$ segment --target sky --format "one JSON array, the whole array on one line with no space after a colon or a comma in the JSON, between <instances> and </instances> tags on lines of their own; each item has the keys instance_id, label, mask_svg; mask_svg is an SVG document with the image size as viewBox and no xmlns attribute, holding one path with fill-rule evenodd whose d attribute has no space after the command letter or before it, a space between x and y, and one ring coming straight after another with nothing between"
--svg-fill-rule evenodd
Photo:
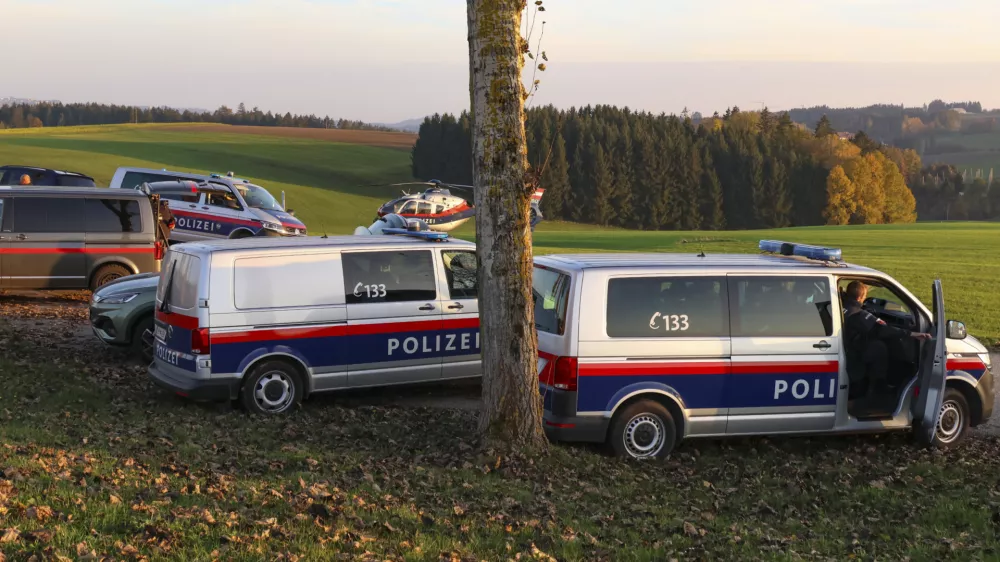
<instances>
[{"instance_id":1,"label":"sky","mask_svg":"<svg viewBox=\"0 0 1000 562\"><path fill-rule=\"evenodd\" d=\"M439 112L459 112L469 107L466 4L459 0L0 0L0 13L5 23L0 45L4 60L0 96L178 107L258 106L263 110L324 115L377 122L393 122ZM678 113L686 108L708 114L735 105L747 110L765 105L776 110L815 105L852 106L885 103L921 105L934 99L982 101L985 107L1000 107L1000 1L988 0L546 0L533 34L550 59L533 104L563 107L604 103L657 112Z\"/></svg>"}]
</instances>

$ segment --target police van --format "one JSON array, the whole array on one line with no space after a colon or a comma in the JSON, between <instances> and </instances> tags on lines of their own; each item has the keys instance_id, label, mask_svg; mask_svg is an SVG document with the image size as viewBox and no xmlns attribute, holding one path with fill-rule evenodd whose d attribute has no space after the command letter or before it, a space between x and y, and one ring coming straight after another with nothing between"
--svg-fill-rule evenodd
<instances>
[{"instance_id":1,"label":"police van","mask_svg":"<svg viewBox=\"0 0 1000 562\"><path fill-rule=\"evenodd\" d=\"M110 188L140 189L145 185L163 188L173 185L210 185L215 189L193 189L187 193L163 193L162 198L167 201L171 212L175 217L176 224L170 235L171 242L184 242L219 239L233 239L264 235L277 236L303 236L307 234L306 226L279 202L264 188L244 179L216 174L207 175L140 168L122 167L117 170L110 184Z\"/></svg>"},{"instance_id":2,"label":"police van","mask_svg":"<svg viewBox=\"0 0 1000 562\"><path fill-rule=\"evenodd\" d=\"M842 262L841 250L775 241L760 241L761 255L652 254L549 255L535 258L533 288L539 349L539 381L544 403L544 428L551 439L607 443L620 456L639 458L664 457L684 438L738 435L841 433L911 429L924 444L951 446L962 440L969 428L990 418L994 401L988 349L967 333L963 323L946 319L940 280L933 283L931 309L884 272ZM854 280L870 287L864 307L887 324L933 336L927 342L905 337L892 343L881 408L872 408L856 399L868 381L848 366L844 346L844 290Z\"/></svg>"},{"instance_id":3,"label":"police van","mask_svg":"<svg viewBox=\"0 0 1000 562\"><path fill-rule=\"evenodd\" d=\"M343 389L477 377L481 375L475 246L440 233L387 228L377 236L307 237L195 242L172 246L165 259L156 297L154 360L148 371L154 382L180 395L196 399L239 399L249 411L264 414L283 414L309 394Z\"/></svg>"}]
</instances>

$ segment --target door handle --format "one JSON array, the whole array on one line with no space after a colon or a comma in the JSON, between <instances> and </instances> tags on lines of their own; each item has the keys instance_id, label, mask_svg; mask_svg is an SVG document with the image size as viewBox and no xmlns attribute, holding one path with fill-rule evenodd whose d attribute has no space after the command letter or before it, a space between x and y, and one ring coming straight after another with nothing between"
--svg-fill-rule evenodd
<instances>
[{"instance_id":1,"label":"door handle","mask_svg":"<svg viewBox=\"0 0 1000 562\"><path fill-rule=\"evenodd\" d=\"M464 309L464 305L460 304L462 303L455 302L447 307L449 309L457 309L459 310Z\"/></svg>"},{"instance_id":2,"label":"door handle","mask_svg":"<svg viewBox=\"0 0 1000 562\"><path fill-rule=\"evenodd\" d=\"M27 237L26 235L22 233L23 234L19 234L15 237L19 240L23 240L27 239Z\"/></svg>"},{"instance_id":3,"label":"door handle","mask_svg":"<svg viewBox=\"0 0 1000 562\"><path fill-rule=\"evenodd\" d=\"M825 341L821 341L818 343L813 345L814 349L815 348L823 350L828 349L832 346L827 342Z\"/></svg>"},{"instance_id":4,"label":"door handle","mask_svg":"<svg viewBox=\"0 0 1000 562\"><path fill-rule=\"evenodd\" d=\"M197 205L195 204L190 204L189 207L192 208L197 208Z\"/></svg>"},{"instance_id":5,"label":"door handle","mask_svg":"<svg viewBox=\"0 0 1000 562\"><path fill-rule=\"evenodd\" d=\"M423 306L419 307L419 310L424 311L434 310L435 308L433 304L428 303Z\"/></svg>"}]
</instances>

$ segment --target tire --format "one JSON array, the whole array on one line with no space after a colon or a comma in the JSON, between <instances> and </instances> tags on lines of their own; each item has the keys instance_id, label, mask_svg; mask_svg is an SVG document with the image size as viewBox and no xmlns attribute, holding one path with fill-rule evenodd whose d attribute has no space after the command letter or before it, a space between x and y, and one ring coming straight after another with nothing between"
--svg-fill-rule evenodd
<instances>
[{"instance_id":1,"label":"tire","mask_svg":"<svg viewBox=\"0 0 1000 562\"><path fill-rule=\"evenodd\" d=\"M139 320L132 332L131 338L131 346L133 355L137 358L146 363L151 363L153 360L153 344L147 344L144 340L143 336L146 330L152 332L154 328L154 321L153 316L148 316Z\"/></svg>"},{"instance_id":2,"label":"tire","mask_svg":"<svg viewBox=\"0 0 1000 562\"><path fill-rule=\"evenodd\" d=\"M936 447L945 449L952 448L960 444L967 437L970 427L971 419L971 410L965 397L960 391L954 388L947 387L936 425L934 443Z\"/></svg>"},{"instance_id":3,"label":"tire","mask_svg":"<svg viewBox=\"0 0 1000 562\"><path fill-rule=\"evenodd\" d=\"M299 372L287 362L273 360L264 362L253 369L243 385L241 392L241 399L243 406L248 412L263 415L281 415L291 410L302 401L304 389Z\"/></svg>"},{"instance_id":4,"label":"tire","mask_svg":"<svg viewBox=\"0 0 1000 562\"><path fill-rule=\"evenodd\" d=\"M676 445L676 425L670 412L661 403L651 400L641 400L627 406L615 416L608 438L609 443L616 456L641 460L666 458Z\"/></svg>"},{"instance_id":5,"label":"tire","mask_svg":"<svg viewBox=\"0 0 1000 562\"><path fill-rule=\"evenodd\" d=\"M106 284L122 277L132 275L132 272L124 266L117 264L109 264L100 267L92 277L90 285L91 290L94 291Z\"/></svg>"}]
</instances>

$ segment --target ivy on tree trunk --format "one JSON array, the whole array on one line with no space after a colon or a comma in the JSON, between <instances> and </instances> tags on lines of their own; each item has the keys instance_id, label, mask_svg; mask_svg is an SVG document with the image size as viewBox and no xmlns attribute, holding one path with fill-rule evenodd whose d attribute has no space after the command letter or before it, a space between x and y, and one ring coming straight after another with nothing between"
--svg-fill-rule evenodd
<instances>
[{"instance_id":1,"label":"ivy on tree trunk","mask_svg":"<svg viewBox=\"0 0 1000 562\"><path fill-rule=\"evenodd\" d=\"M503 452L544 449L547 443L542 427L542 407L537 375L537 350L532 293L532 255L529 208L535 182L529 181L524 120L525 91L521 78L527 44L520 31L526 0L467 0L469 34L473 175L477 209L476 223L483 373L482 388L483 404L479 419L479 430L487 447Z\"/></svg>"}]
</instances>

